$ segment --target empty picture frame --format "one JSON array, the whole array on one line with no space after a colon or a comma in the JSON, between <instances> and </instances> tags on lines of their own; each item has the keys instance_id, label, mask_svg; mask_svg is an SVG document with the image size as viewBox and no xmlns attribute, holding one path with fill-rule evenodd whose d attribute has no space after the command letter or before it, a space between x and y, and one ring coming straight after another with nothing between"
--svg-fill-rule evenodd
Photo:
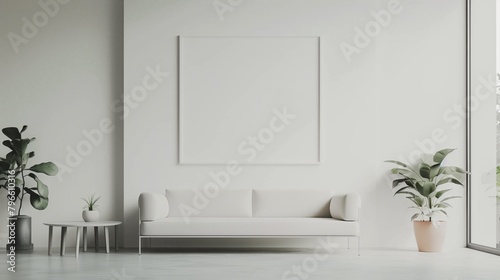
<instances>
[{"instance_id":1,"label":"empty picture frame","mask_svg":"<svg viewBox=\"0 0 500 280\"><path fill-rule=\"evenodd\" d=\"M179 164L226 164L235 161L240 164L320 164L320 37L183 37L179 36Z\"/></svg>"}]
</instances>

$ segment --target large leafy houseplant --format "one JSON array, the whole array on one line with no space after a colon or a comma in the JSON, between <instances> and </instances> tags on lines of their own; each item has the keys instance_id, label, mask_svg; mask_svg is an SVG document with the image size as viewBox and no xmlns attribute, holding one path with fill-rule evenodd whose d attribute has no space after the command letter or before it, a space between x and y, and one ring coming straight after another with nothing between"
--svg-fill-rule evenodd
<instances>
[{"instance_id":1,"label":"large leafy houseplant","mask_svg":"<svg viewBox=\"0 0 500 280\"><path fill-rule=\"evenodd\" d=\"M446 186L462 186L467 172L458 167L452 166L442 166L443 162L449 153L455 149L444 149L432 154L422 154L418 163L414 165L405 164L399 161L390 160L386 162L395 163L398 167L391 169L392 173L398 175L392 184L395 191L394 195L403 195L415 205L410 207L418 211L410 218L413 222L413 228L419 251L424 252L438 252L442 250L444 242L446 230L447 221L437 220L432 221L434 216L441 213L447 215L446 208L451 207L449 201L460 196L449 195L449 192L453 189Z\"/></svg>"},{"instance_id":2,"label":"large leafy houseplant","mask_svg":"<svg viewBox=\"0 0 500 280\"><path fill-rule=\"evenodd\" d=\"M461 196L449 196L447 193L453 189L446 187L450 185L463 186L466 172L459 167L451 166L442 166L444 159L455 149L444 149L432 154L422 154L419 163L413 166L398 161L392 160L385 161L398 165L398 167L391 169L391 173L399 175L397 179L393 180L392 186L395 190L394 195L403 195L415 205L411 207L418 211L411 218L411 220L421 219L431 221L435 215L441 213L447 215L446 208L451 207L448 201Z\"/></svg>"},{"instance_id":3,"label":"large leafy houseplant","mask_svg":"<svg viewBox=\"0 0 500 280\"><path fill-rule=\"evenodd\" d=\"M8 139L1 143L10 150L4 158L0 156L0 188L9 189L8 178L9 172L13 171L15 179L14 198L17 208L17 216L21 215L22 208L24 199L29 195L31 205L38 210L43 210L48 206L49 200L49 191L48 186L41 181L37 174L44 174L50 176L55 176L58 172L57 166L51 162L46 162L32 165L28 167L29 160L35 156L35 152L28 150L29 144L36 140L33 138L23 138L22 135L26 130L28 126L24 125L21 130L15 127L8 127L1 130Z\"/></svg>"}]
</instances>

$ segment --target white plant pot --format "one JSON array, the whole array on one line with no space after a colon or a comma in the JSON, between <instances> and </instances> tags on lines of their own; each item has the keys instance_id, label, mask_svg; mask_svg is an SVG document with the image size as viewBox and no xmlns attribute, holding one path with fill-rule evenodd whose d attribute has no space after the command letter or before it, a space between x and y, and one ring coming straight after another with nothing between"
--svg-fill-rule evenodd
<instances>
[{"instance_id":1,"label":"white plant pot","mask_svg":"<svg viewBox=\"0 0 500 280\"><path fill-rule=\"evenodd\" d=\"M87 210L84 210L82 213L82 217L85 222L94 222L98 220L99 218L99 212L96 210L91 211Z\"/></svg>"}]
</instances>

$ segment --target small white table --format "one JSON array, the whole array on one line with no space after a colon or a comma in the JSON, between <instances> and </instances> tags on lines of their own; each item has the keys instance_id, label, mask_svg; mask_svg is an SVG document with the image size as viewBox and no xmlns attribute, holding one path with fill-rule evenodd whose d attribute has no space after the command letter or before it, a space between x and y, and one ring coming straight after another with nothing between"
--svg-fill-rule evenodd
<instances>
[{"instance_id":1,"label":"small white table","mask_svg":"<svg viewBox=\"0 0 500 280\"><path fill-rule=\"evenodd\" d=\"M95 250L97 253L99 245L98 239L98 227L104 227L105 237L106 253L109 253L109 227L114 227L115 239L115 250L117 251L118 247L117 242L117 226L123 222L117 221L101 221L95 222L73 221L69 221L67 222L53 222L45 223L43 224L49 226L48 249L48 254L50 257L51 253L52 243L53 227L61 227L61 243L60 254L62 257L65 253L65 248L67 228L70 227L77 227L76 238L76 250L75 257L79 258L78 257L79 253L80 241L80 232L83 227L83 250L87 252L87 227L94 227Z\"/></svg>"}]
</instances>

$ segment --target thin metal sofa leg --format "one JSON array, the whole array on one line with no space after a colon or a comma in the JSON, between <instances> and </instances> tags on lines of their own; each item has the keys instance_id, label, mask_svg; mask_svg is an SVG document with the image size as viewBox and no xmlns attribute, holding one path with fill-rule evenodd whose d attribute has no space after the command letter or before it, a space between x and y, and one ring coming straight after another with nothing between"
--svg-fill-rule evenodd
<instances>
[{"instance_id":1,"label":"thin metal sofa leg","mask_svg":"<svg viewBox=\"0 0 500 280\"><path fill-rule=\"evenodd\" d=\"M139 236L139 255L141 255L141 249L142 241L141 236Z\"/></svg>"}]
</instances>

